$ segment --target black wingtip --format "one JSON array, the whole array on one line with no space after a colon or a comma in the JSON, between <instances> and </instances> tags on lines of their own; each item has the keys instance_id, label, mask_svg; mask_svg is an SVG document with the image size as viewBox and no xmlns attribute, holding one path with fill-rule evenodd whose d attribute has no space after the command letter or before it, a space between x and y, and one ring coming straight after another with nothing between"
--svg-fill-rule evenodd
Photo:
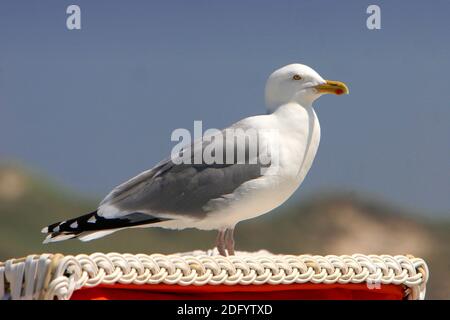
<instances>
[{"instance_id":1,"label":"black wingtip","mask_svg":"<svg viewBox=\"0 0 450 320\"><path fill-rule=\"evenodd\" d=\"M82 234L110 230L119 229L141 225L161 222L169 220L169 219L155 217L142 213L137 212L128 214L118 218L109 219L98 215L97 210L72 219L52 224L42 229L41 232L47 234L47 236L43 243L59 241L78 237Z\"/></svg>"}]
</instances>

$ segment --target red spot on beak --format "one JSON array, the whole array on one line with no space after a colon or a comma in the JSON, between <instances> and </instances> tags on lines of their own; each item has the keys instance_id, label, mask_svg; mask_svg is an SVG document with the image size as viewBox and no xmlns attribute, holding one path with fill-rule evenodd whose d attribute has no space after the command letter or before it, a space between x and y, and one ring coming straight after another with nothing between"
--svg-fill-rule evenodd
<instances>
[{"instance_id":1,"label":"red spot on beak","mask_svg":"<svg viewBox=\"0 0 450 320\"><path fill-rule=\"evenodd\" d=\"M336 89L336 91L335 91L337 95L341 95L345 92L341 89Z\"/></svg>"}]
</instances>

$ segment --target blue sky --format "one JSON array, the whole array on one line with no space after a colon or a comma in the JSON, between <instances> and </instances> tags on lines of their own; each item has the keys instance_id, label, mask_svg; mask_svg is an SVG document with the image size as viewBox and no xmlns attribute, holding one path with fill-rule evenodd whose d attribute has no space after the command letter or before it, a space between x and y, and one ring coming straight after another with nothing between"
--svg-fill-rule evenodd
<instances>
[{"instance_id":1,"label":"blue sky","mask_svg":"<svg viewBox=\"0 0 450 320\"><path fill-rule=\"evenodd\" d=\"M344 81L350 86L351 95L343 97L325 96L314 104L322 126L322 140L315 162L303 185L291 202L324 190L353 190L374 195L418 211L446 214L450 212L450 101L449 97L450 45L450 1L444 1L348 1L193 1L1 1L0 6L0 157L16 159L83 193L102 197L116 184L153 165L168 154L173 146L169 136L175 128L193 128L193 120L203 120L204 127L222 128L243 117L265 112L263 90L266 78L276 68L295 61L314 67L324 78ZM66 7L78 3L82 12L82 30L70 31L66 28ZM366 29L366 8L370 3L381 6L382 29L374 31Z\"/></svg>"}]
</instances>

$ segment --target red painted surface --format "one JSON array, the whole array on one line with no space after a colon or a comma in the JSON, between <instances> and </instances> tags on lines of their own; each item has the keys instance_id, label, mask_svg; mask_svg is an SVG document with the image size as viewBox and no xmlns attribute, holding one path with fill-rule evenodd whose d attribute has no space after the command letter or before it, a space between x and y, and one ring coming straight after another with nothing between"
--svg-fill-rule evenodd
<instances>
[{"instance_id":1,"label":"red painted surface","mask_svg":"<svg viewBox=\"0 0 450 320\"><path fill-rule=\"evenodd\" d=\"M377 300L381 299L392 300L402 300L404 291L403 286L391 285L382 285L377 289L369 289L366 284L317 284L307 283L305 284L277 285L232 285L234 286L222 285L186 286L161 284L155 285L126 285L122 284L108 285L101 285L91 288L83 288L74 292L71 299L74 300L180 300L251 300Z\"/></svg>"}]
</instances>

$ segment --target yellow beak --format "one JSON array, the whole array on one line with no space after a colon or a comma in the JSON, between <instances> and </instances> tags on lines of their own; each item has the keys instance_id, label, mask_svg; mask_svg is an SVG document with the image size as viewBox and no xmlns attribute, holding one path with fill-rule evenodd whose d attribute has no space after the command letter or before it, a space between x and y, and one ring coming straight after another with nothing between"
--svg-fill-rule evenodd
<instances>
[{"instance_id":1,"label":"yellow beak","mask_svg":"<svg viewBox=\"0 0 450 320\"><path fill-rule=\"evenodd\" d=\"M326 80L326 84L321 84L314 87L319 93L328 94L337 94L335 95L349 94L349 90L348 88L343 82L337 81Z\"/></svg>"}]
</instances>

